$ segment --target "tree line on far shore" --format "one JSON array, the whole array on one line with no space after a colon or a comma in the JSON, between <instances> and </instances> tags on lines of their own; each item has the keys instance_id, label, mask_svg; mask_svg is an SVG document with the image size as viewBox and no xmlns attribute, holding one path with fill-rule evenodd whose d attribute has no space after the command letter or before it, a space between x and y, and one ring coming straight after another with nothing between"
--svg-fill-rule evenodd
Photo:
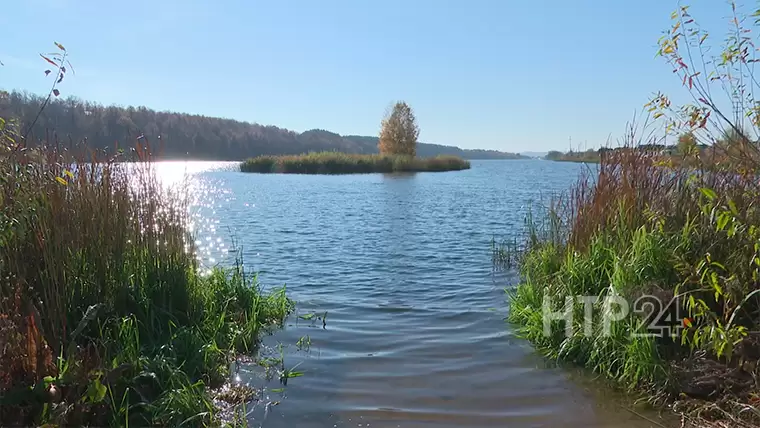
<instances>
[{"instance_id":1,"label":"tree line on far shore","mask_svg":"<svg viewBox=\"0 0 760 428\"><path fill-rule=\"evenodd\" d=\"M157 111L144 107L107 106L73 97L53 99L46 107L29 134L28 143L32 145L39 140L48 140L48 134L53 132L62 143L78 143L86 138L89 148L113 148L118 144L126 147L142 134L159 150L158 156L165 159L236 160L262 155L285 155L324 151L338 151L351 154L378 154L378 136L343 135L320 129L314 129L299 133L274 126L182 113ZM24 130L33 122L46 98L20 91L0 91L0 117L17 117ZM465 150L452 146L418 143L416 155L423 157L453 155L468 159L506 159L521 158L518 154L487 150Z\"/></svg>"},{"instance_id":2,"label":"tree line on far shore","mask_svg":"<svg viewBox=\"0 0 760 428\"><path fill-rule=\"evenodd\" d=\"M721 160L725 162L728 159L743 155L744 147L748 145L758 146L758 142L750 140L745 136L746 132L740 132L730 129L725 132L711 144L700 143L693 132L685 132L678 136L675 144L669 145L658 143L651 143L635 146L636 149L669 157L678 158L686 157L699 153L703 154L705 159ZM614 148L604 147L582 151L575 151L571 150L567 152L555 151L550 151L544 156L545 160L598 163L604 154L616 151L632 149L626 146Z\"/></svg>"}]
</instances>

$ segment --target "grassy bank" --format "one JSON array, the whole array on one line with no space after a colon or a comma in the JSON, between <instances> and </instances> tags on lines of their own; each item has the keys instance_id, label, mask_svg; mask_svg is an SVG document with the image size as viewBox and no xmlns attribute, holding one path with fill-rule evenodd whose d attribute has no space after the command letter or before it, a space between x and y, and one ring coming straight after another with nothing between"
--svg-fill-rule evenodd
<instances>
[{"instance_id":1,"label":"grassy bank","mask_svg":"<svg viewBox=\"0 0 760 428\"><path fill-rule=\"evenodd\" d=\"M323 174L391 173L396 172L437 172L462 170L471 168L469 161L453 156L439 156L427 158L416 158L405 156L396 156L347 154L335 152L321 152L301 155L277 156L261 156L249 159L243 162L240 167L242 172L265 173Z\"/></svg>"},{"instance_id":2,"label":"grassy bank","mask_svg":"<svg viewBox=\"0 0 760 428\"><path fill-rule=\"evenodd\" d=\"M75 426L197 426L214 424L221 410L213 403L210 389L227 381L230 360L238 353L254 354L262 333L279 325L293 306L282 288L265 293L254 277L243 271L242 264L228 270L216 269L209 275L200 275L191 239L188 235L185 198L180 191L165 193L143 151L138 146L136 163L118 163L124 158L83 150L81 158L53 147L31 150L19 149L13 126L3 123L0 148L0 389L0 423L4 426L36 426L47 423Z\"/></svg>"},{"instance_id":3,"label":"grassy bank","mask_svg":"<svg viewBox=\"0 0 760 428\"><path fill-rule=\"evenodd\" d=\"M518 325L520 334L548 356L580 364L616 381L626 389L640 393L654 404L675 403L674 409L700 420L703 427L711 420L727 421L733 426L760 421L757 362L760 354L760 300L758 292L760 269L760 211L756 203L760 194L756 165L751 168L700 168L663 167L663 158L636 150L609 153L601 162L597 176L583 176L568 194L556 199L544 214L530 221L525 246L495 248L494 261L501 264L520 263L521 282L508 292L511 304L509 320ZM593 308L592 323L584 323L584 301L573 300L572 322L553 320L547 333L544 328L544 298L549 298L549 309L562 312L567 296L592 296ZM610 296L618 296L630 305L626 315L618 304L605 306ZM622 317L605 325L602 313L617 313ZM670 309L663 317L658 317L660 309Z\"/></svg>"},{"instance_id":4,"label":"grassy bank","mask_svg":"<svg viewBox=\"0 0 760 428\"><path fill-rule=\"evenodd\" d=\"M760 85L752 72L754 28L750 16L760 16L760 9L746 14L731 0L728 11L730 32L710 54L711 34L699 25L687 6L679 3L671 15L672 25L658 41L658 55L667 61L694 103L675 104L668 95L659 92L647 102L643 128L631 124L620 148L599 151L599 168L588 169L571 190L552 201L547 210L529 221L525 242L493 248L495 264L520 267L520 283L508 291L511 306L509 320L517 325L520 334L548 356L583 365L657 405L670 404L692 427L760 426L760 229L760 138L760 112L755 94ZM556 151L546 158L562 159L565 155ZM701 73L709 63L710 72Z\"/></svg>"}]
</instances>

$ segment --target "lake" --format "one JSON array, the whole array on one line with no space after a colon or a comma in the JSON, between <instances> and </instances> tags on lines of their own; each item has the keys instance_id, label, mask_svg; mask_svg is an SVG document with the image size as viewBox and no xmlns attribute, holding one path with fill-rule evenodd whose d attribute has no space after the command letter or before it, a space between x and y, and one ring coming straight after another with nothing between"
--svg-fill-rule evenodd
<instances>
[{"instance_id":1,"label":"lake","mask_svg":"<svg viewBox=\"0 0 760 428\"><path fill-rule=\"evenodd\" d=\"M277 344L281 342L285 365L305 374L291 379L282 393L278 381L264 382L261 368L243 364L238 374L241 381L265 387L261 403L248 409L252 426L280 427L661 427L630 411L630 402L572 370L556 368L545 361L503 321L509 311L503 288L516 285L516 272L492 272L490 240L520 236L529 205L571 186L585 165L534 160L472 161L472 169L458 172L385 175L316 176L243 174L237 171L237 163L191 162L161 162L158 172L169 182L189 173L199 256L204 265L231 263L233 244L241 248L246 268L260 272L260 280L266 288L285 284L298 307L285 329L266 339L266 354L279 355ZM309 314L327 312L326 325ZM307 350L296 345L300 338L311 341Z\"/></svg>"}]
</instances>

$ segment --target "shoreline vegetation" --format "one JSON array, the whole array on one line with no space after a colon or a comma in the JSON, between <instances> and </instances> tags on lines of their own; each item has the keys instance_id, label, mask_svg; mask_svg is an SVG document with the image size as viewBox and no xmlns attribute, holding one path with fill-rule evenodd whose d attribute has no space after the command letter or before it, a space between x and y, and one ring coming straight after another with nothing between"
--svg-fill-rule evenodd
<instances>
[{"instance_id":1,"label":"shoreline vegetation","mask_svg":"<svg viewBox=\"0 0 760 428\"><path fill-rule=\"evenodd\" d=\"M591 149L584 151L570 151L566 152L554 151L548 152L544 159L561 162L600 163L604 157L616 152L634 150L658 157L662 163L679 163L690 158L693 153L700 152L703 161L712 158L712 163L720 163L720 157L728 150L732 143L730 135L726 138L716 142L714 145L696 144L694 136L687 133L679 137L677 144L667 146L663 144L644 144L637 146L627 146L612 148Z\"/></svg>"},{"instance_id":2,"label":"shoreline vegetation","mask_svg":"<svg viewBox=\"0 0 760 428\"><path fill-rule=\"evenodd\" d=\"M736 174L734 169L708 172L691 168L661 168L662 158L631 149L602 159L598 175L584 174L570 191L554 199L547 208L528 217L526 239L521 243L510 242L494 247L494 263L501 267L519 266L521 281L507 292L510 305L509 322L517 326L518 334L532 343L545 356L587 367L655 407L669 406L696 427L760 426L760 415L757 411L760 343L760 301L755 291L760 270L760 255L755 247L760 237L760 212L752 204L760 195L760 186L750 177ZM606 332L602 314L609 310L608 297L623 298L629 311ZM586 332L585 303L578 296L590 296L592 302L591 332ZM573 296L570 322L563 318L567 296ZM548 310L559 316L550 322L549 335L544 331Z\"/></svg>"},{"instance_id":3,"label":"shoreline vegetation","mask_svg":"<svg viewBox=\"0 0 760 428\"><path fill-rule=\"evenodd\" d=\"M288 156L261 156L244 161L240 166L241 172L258 173L312 174L349 174L372 173L423 172L436 172L465 170L470 168L470 162L455 156L439 156L428 158L416 158L399 155L360 155L330 152L321 152L302 155Z\"/></svg>"},{"instance_id":4,"label":"shoreline vegetation","mask_svg":"<svg viewBox=\"0 0 760 428\"><path fill-rule=\"evenodd\" d=\"M520 269L519 283L507 290L510 305L509 322L545 356L585 366L656 407L668 407L682 416L682 426L707 427L760 427L760 216L760 143L760 112L753 94L760 85L751 75L756 49L747 49L752 31L743 26L747 16L731 1L731 26L742 39L729 36L716 58L698 57L685 52L710 39L684 5L672 13L673 25L660 40L659 56L665 57L698 105L674 106L665 94L657 94L645 107L652 118L642 127L630 123L621 148L597 154L598 168L585 170L574 186L528 216L525 239L492 246L495 266ZM737 94L743 99L722 110L721 97ZM677 135L676 153L665 150L664 140ZM699 73L705 63L716 70L706 77ZM663 132L652 132L652 126L662 126ZM554 160L572 160L562 153Z\"/></svg>"},{"instance_id":5,"label":"shoreline vegetation","mask_svg":"<svg viewBox=\"0 0 760 428\"><path fill-rule=\"evenodd\" d=\"M470 168L470 162L455 156L439 156L428 158L417 158L419 129L412 109L406 102L397 101L382 120L378 143L378 155L360 155L335 152L325 152L291 156L261 156L244 161L240 166L241 172L256 173L318 174L346 174L457 171Z\"/></svg>"},{"instance_id":6,"label":"shoreline vegetation","mask_svg":"<svg viewBox=\"0 0 760 428\"><path fill-rule=\"evenodd\" d=\"M0 169L4 192L0 201L0 344L0 424L5 425L39 425L47 423L82 426L209 425L218 422L223 410L234 414L242 403L255 398L252 390L230 384L230 363L239 355L255 355L261 335L281 325L294 306L281 287L266 292L239 261L233 268L214 268L209 275L201 274L188 229L185 196L162 188L147 157L122 164L119 156L71 159L70 154L49 148L18 152L4 143ZM212 389L228 390L238 388L238 401L216 406Z\"/></svg>"},{"instance_id":7,"label":"shoreline vegetation","mask_svg":"<svg viewBox=\"0 0 760 428\"><path fill-rule=\"evenodd\" d=\"M189 227L188 198L181 188L165 189L156 176L146 140L142 137L131 152L113 154L81 146L69 151L54 143L28 149L18 121L0 116L0 380L0 426L216 426L224 420L233 425L246 426L245 404L257 398L253 389L231 382L231 364L239 355L255 356L262 336L280 327L294 306L283 287L265 291L238 258L236 266L201 272ZM56 43L60 53L43 58L58 67L51 76L59 82L65 77L66 50ZM56 84L49 96L58 96Z\"/></svg>"}]
</instances>

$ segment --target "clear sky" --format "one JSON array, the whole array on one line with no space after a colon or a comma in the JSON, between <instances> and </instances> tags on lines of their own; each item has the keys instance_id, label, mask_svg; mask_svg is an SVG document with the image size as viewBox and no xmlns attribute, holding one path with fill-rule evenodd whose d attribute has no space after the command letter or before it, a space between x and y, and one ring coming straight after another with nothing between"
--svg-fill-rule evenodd
<instances>
[{"instance_id":1,"label":"clear sky","mask_svg":"<svg viewBox=\"0 0 760 428\"><path fill-rule=\"evenodd\" d=\"M675 0L268 0L98 0L16 0L3 3L0 28L0 88L44 93L52 82L42 74L46 65L37 54L54 50L54 40L67 47L76 73L62 83L60 92L105 104L142 105L155 109L220 116L302 131L318 127L342 134L376 135L383 113L392 101L403 98L414 108L421 128L420 140L469 148L488 148L509 151L567 149L570 136L576 148L595 147L622 134L626 123L657 90L683 94L679 82L663 59L654 57L657 39L670 23L670 12L678 6ZM730 10L722 0L692 0L692 14L699 19L724 17Z\"/></svg>"}]
</instances>

